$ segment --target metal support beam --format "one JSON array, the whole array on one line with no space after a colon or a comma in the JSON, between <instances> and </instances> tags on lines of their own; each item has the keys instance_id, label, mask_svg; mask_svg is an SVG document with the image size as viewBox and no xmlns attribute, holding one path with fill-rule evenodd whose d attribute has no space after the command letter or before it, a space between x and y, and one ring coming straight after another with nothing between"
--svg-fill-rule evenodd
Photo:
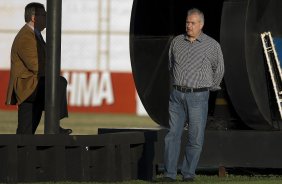
<instances>
[{"instance_id":1,"label":"metal support beam","mask_svg":"<svg viewBox=\"0 0 282 184\"><path fill-rule=\"evenodd\" d=\"M44 134L55 134L59 133L59 101L58 97L59 83L61 56L61 24L62 4L62 0L47 0L47 15L46 38L46 46L47 44L46 53L46 63L45 94L45 123Z\"/></svg>"}]
</instances>

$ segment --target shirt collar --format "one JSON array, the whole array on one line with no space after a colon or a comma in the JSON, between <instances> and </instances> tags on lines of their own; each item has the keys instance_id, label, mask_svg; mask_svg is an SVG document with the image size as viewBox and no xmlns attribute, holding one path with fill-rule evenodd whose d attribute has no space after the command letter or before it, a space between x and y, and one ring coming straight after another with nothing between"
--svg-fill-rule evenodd
<instances>
[{"instance_id":1,"label":"shirt collar","mask_svg":"<svg viewBox=\"0 0 282 184\"><path fill-rule=\"evenodd\" d=\"M34 32L37 36L40 36L41 34L41 32L33 27L33 26L27 23L25 24L28 25Z\"/></svg>"},{"instance_id":2,"label":"shirt collar","mask_svg":"<svg viewBox=\"0 0 282 184\"><path fill-rule=\"evenodd\" d=\"M34 32L34 27L28 23L25 24L32 29Z\"/></svg>"},{"instance_id":3,"label":"shirt collar","mask_svg":"<svg viewBox=\"0 0 282 184\"><path fill-rule=\"evenodd\" d=\"M202 42L204 38L204 34L202 31L200 34L196 39L196 41ZM185 34L185 40L189 41L187 34Z\"/></svg>"}]
</instances>

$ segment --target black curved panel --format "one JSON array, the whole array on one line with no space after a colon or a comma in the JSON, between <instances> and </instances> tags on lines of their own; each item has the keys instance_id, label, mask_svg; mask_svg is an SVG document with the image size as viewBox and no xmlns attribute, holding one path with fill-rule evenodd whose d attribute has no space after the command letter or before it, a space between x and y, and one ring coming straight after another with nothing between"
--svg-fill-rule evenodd
<instances>
[{"instance_id":1,"label":"black curved panel","mask_svg":"<svg viewBox=\"0 0 282 184\"><path fill-rule=\"evenodd\" d=\"M134 44L131 45L133 53L132 52L131 57L135 57L138 62L134 63L132 66L133 74L135 83L137 87L137 91L142 102L146 110L150 116L153 120L161 125L168 126L168 113L167 109L168 105L169 87L169 80L167 62L163 62L167 60L167 55L169 44L169 38L165 37L158 37L147 39L143 37L138 38L134 38ZM156 55L152 53L158 53L161 55Z\"/></svg>"},{"instance_id":2,"label":"black curved panel","mask_svg":"<svg viewBox=\"0 0 282 184\"><path fill-rule=\"evenodd\" d=\"M281 16L277 8L278 7L282 8L282 2L278 0L265 1L263 0L256 0L242 1L234 0L225 2L223 8L221 26L221 43L224 56L226 69L225 76L225 82L228 94L237 113L248 126L254 129L260 130L264 130L277 128L277 124L274 123L273 111L278 111L271 105L273 102L273 98L271 98L270 89L271 85L267 76L267 69L265 66L265 62L263 52L263 48L261 42L260 33L270 30L276 34L279 32L277 24L279 24L277 18Z\"/></svg>"},{"instance_id":3,"label":"black curved panel","mask_svg":"<svg viewBox=\"0 0 282 184\"><path fill-rule=\"evenodd\" d=\"M155 11L153 4L155 2L145 1L139 1L135 0L133 4L130 28L130 53L133 75L138 94L142 103L143 103L144 107L152 119L159 124L166 126L168 125L168 112L167 112L169 89L168 68L166 63L167 57L169 36L170 34L168 27L165 23L169 16L166 14L162 15L162 11L168 12L167 7L160 4L159 11ZM158 21L158 25L154 23Z\"/></svg>"}]
</instances>

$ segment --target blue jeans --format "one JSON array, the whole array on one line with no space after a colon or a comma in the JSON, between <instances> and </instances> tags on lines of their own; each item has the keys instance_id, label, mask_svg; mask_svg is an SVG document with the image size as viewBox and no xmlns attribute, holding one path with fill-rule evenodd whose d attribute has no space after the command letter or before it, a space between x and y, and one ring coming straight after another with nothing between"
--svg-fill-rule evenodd
<instances>
[{"instance_id":1,"label":"blue jeans","mask_svg":"<svg viewBox=\"0 0 282 184\"><path fill-rule=\"evenodd\" d=\"M183 93L174 89L170 93L169 108L169 122L170 128L165 138L165 152L164 156L165 176L175 179L177 174L177 168L179 155L181 144L181 139L184 127L184 123L188 120L189 124L188 129L188 142L185 148L185 153L181 171L183 178L195 178L195 173L202 149L204 139L204 135L206 124L208 109L209 91L189 93Z\"/></svg>"}]
</instances>

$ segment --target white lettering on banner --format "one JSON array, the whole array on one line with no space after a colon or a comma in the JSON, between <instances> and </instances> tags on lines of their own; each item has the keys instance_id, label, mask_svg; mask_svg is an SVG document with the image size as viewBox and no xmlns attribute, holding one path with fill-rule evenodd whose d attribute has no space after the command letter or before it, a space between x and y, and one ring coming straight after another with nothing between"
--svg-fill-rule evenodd
<instances>
[{"instance_id":1,"label":"white lettering on banner","mask_svg":"<svg viewBox=\"0 0 282 184\"><path fill-rule=\"evenodd\" d=\"M67 91L69 99L69 105L74 106L100 106L104 103L102 102L105 101L105 104L110 105L114 103L114 98L111 77L110 72L94 73L90 73L88 78L88 74L85 72L64 72L63 75L67 80L68 82L68 86Z\"/></svg>"}]
</instances>

